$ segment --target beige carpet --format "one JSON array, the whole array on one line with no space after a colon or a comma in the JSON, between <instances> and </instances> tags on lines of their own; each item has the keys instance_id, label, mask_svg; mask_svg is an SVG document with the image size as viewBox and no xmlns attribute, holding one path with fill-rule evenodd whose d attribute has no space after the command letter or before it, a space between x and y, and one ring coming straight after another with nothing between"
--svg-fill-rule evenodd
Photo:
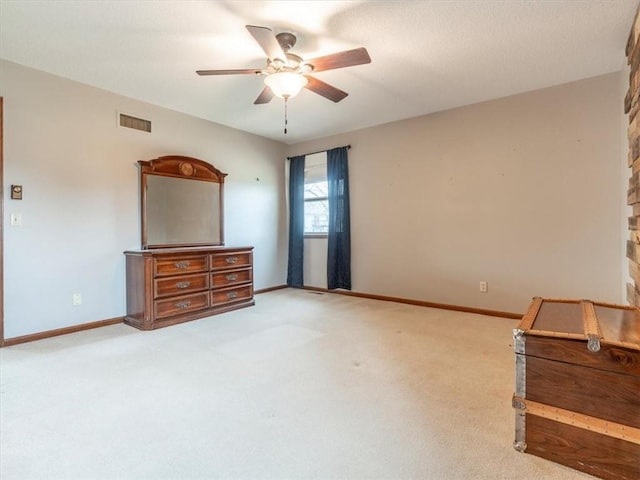
<instances>
[{"instance_id":1,"label":"beige carpet","mask_svg":"<svg viewBox=\"0 0 640 480\"><path fill-rule=\"evenodd\" d=\"M146 333L118 325L1 349L1 479L394 479L550 479L591 479L587 475L512 449L514 415L510 403L514 380L511 332L518 321L336 295L294 290L280 290L257 296L255 307Z\"/></svg>"}]
</instances>

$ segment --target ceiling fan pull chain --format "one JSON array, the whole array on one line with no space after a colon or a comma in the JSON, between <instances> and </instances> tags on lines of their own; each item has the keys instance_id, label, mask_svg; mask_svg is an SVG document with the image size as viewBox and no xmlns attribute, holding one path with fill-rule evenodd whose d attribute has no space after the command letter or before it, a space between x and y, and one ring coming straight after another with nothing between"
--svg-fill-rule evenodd
<instances>
[{"instance_id":1,"label":"ceiling fan pull chain","mask_svg":"<svg viewBox=\"0 0 640 480\"><path fill-rule=\"evenodd\" d=\"M284 134L287 134L287 126L288 122L287 115L288 96L285 96L284 99L285 113L284 130Z\"/></svg>"}]
</instances>

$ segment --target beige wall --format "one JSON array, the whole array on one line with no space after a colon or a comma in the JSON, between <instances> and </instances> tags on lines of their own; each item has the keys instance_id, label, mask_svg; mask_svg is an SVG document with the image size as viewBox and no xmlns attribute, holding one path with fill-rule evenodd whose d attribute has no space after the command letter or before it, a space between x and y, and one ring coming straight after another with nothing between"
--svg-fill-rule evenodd
<instances>
[{"instance_id":1,"label":"beige wall","mask_svg":"<svg viewBox=\"0 0 640 480\"><path fill-rule=\"evenodd\" d=\"M351 195L353 291L515 312L525 312L532 296L582 298L622 303L622 273L621 250L624 221L621 210L620 73L615 73L573 83L290 146L288 156L351 143L349 159ZM489 293L479 293L479 281L489 281Z\"/></svg>"},{"instance_id":2,"label":"beige wall","mask_svg":"<svg viewBox=\"0 0 640 480\"><path fill-rule=\"evenodd\" d=\"M286 277L286 216L283 186L285 146L279 143L3 61L0 65L0 93L4 98L4 263L5 339L125 315L124 251L140 247L138 170L136 161L171 154L193 156L209 162L228 174L225 185L225 237L227 245L254 245L255 288L284 284ZM154 131L149 134L117 126L117 111L151 119ZM24 201L10 200L7 185L24 184ZM23 227L9 226L11 212L23 213ZM72 293L82 293L82 306L72 307Z\"/></svg>"},{"instance_id":3,"label":"beige wall","mask_svg":"<svg viewBox=\"0 0 640 480\"><path fill-rule=\"evenodd\" d=\"M350 158L353 256L353 285L354 291L517 312L524 311L532 296L589 298L622 303L626 261L622 260L626 228L624 196L626 146L621 139L621 74L613 74L287 147L276 142L2 61L0 65L0 93L4 98L4 188L5 338L12 337L124 315L125 308L123 251L140 246L137 160L177 153L202 158L228 173L225 196L226 244L255 246L256 289L283 284L286 277L286 219L283 157L351 143ZM325 286L326 241L307 241L306 277L308 285ZM117 127L118 110L153 120L152 135ZM24 201L10 201L8 184L24 184ZM23 213L23 227L8 226L11 212ZM83 306L71 307L71 294L82 293ZM489 281L489 293L481 294L477 289L479 280Z\"/></svg>"}]
</instances>

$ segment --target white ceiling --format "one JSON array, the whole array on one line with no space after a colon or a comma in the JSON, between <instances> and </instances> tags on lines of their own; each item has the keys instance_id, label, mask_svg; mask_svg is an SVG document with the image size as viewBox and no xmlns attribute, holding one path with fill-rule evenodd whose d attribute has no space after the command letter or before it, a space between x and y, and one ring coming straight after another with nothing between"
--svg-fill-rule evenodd
<instances>
[{"instance_id":1,"label":"white ceiling","mask_svg":"<svg viewBox=\"0 0 640 480\"><path fill-rule=\"evenodd\" d=\"M621 70L624 59L624 48L639 0L490 0L348 1L50 0L0 0L0 58L290 144ZM289 102L289 131L283 135L284 102L276 98L266 105L252 104L263 87L261 76L197 76L196 69L265 68L265 54L245 28L246 23L269 27L276 33L289 30L299 37L293 53L309 58L363 46L367 48L373 63L314 74L317 78L348 92L349 96L337 104L306 90Z\"/></svg>"}]
</instances>

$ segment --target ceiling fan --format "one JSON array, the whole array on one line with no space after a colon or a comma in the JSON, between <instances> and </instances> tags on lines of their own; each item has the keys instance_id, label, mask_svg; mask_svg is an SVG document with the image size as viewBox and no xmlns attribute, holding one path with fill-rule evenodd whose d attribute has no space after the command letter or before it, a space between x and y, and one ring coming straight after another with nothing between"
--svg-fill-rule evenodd
<instances>
[{"instance_id":1,"label":"ceiling fan","mask_svg":"<svg viewBox=\"0 0 640 480\"><path fill-rule=\"evenodd\" d=\"M264 76L265 87L253 104L264 104L270 102L274 95L282 98L286 101L299 93L301 89L305 88L334 102L338 102L347 97L347 93L310 75L312 73L370 63L371 59L365 47L335 53L306 60L290 52L297 40L294 34L285 32L274 35L273 31L266 27L246 25L247 29L267 55L266 69L201 70L195 71L199 75L205 76L212 75L230 75L243 74Z\"/></svg>"}]
</instances>

